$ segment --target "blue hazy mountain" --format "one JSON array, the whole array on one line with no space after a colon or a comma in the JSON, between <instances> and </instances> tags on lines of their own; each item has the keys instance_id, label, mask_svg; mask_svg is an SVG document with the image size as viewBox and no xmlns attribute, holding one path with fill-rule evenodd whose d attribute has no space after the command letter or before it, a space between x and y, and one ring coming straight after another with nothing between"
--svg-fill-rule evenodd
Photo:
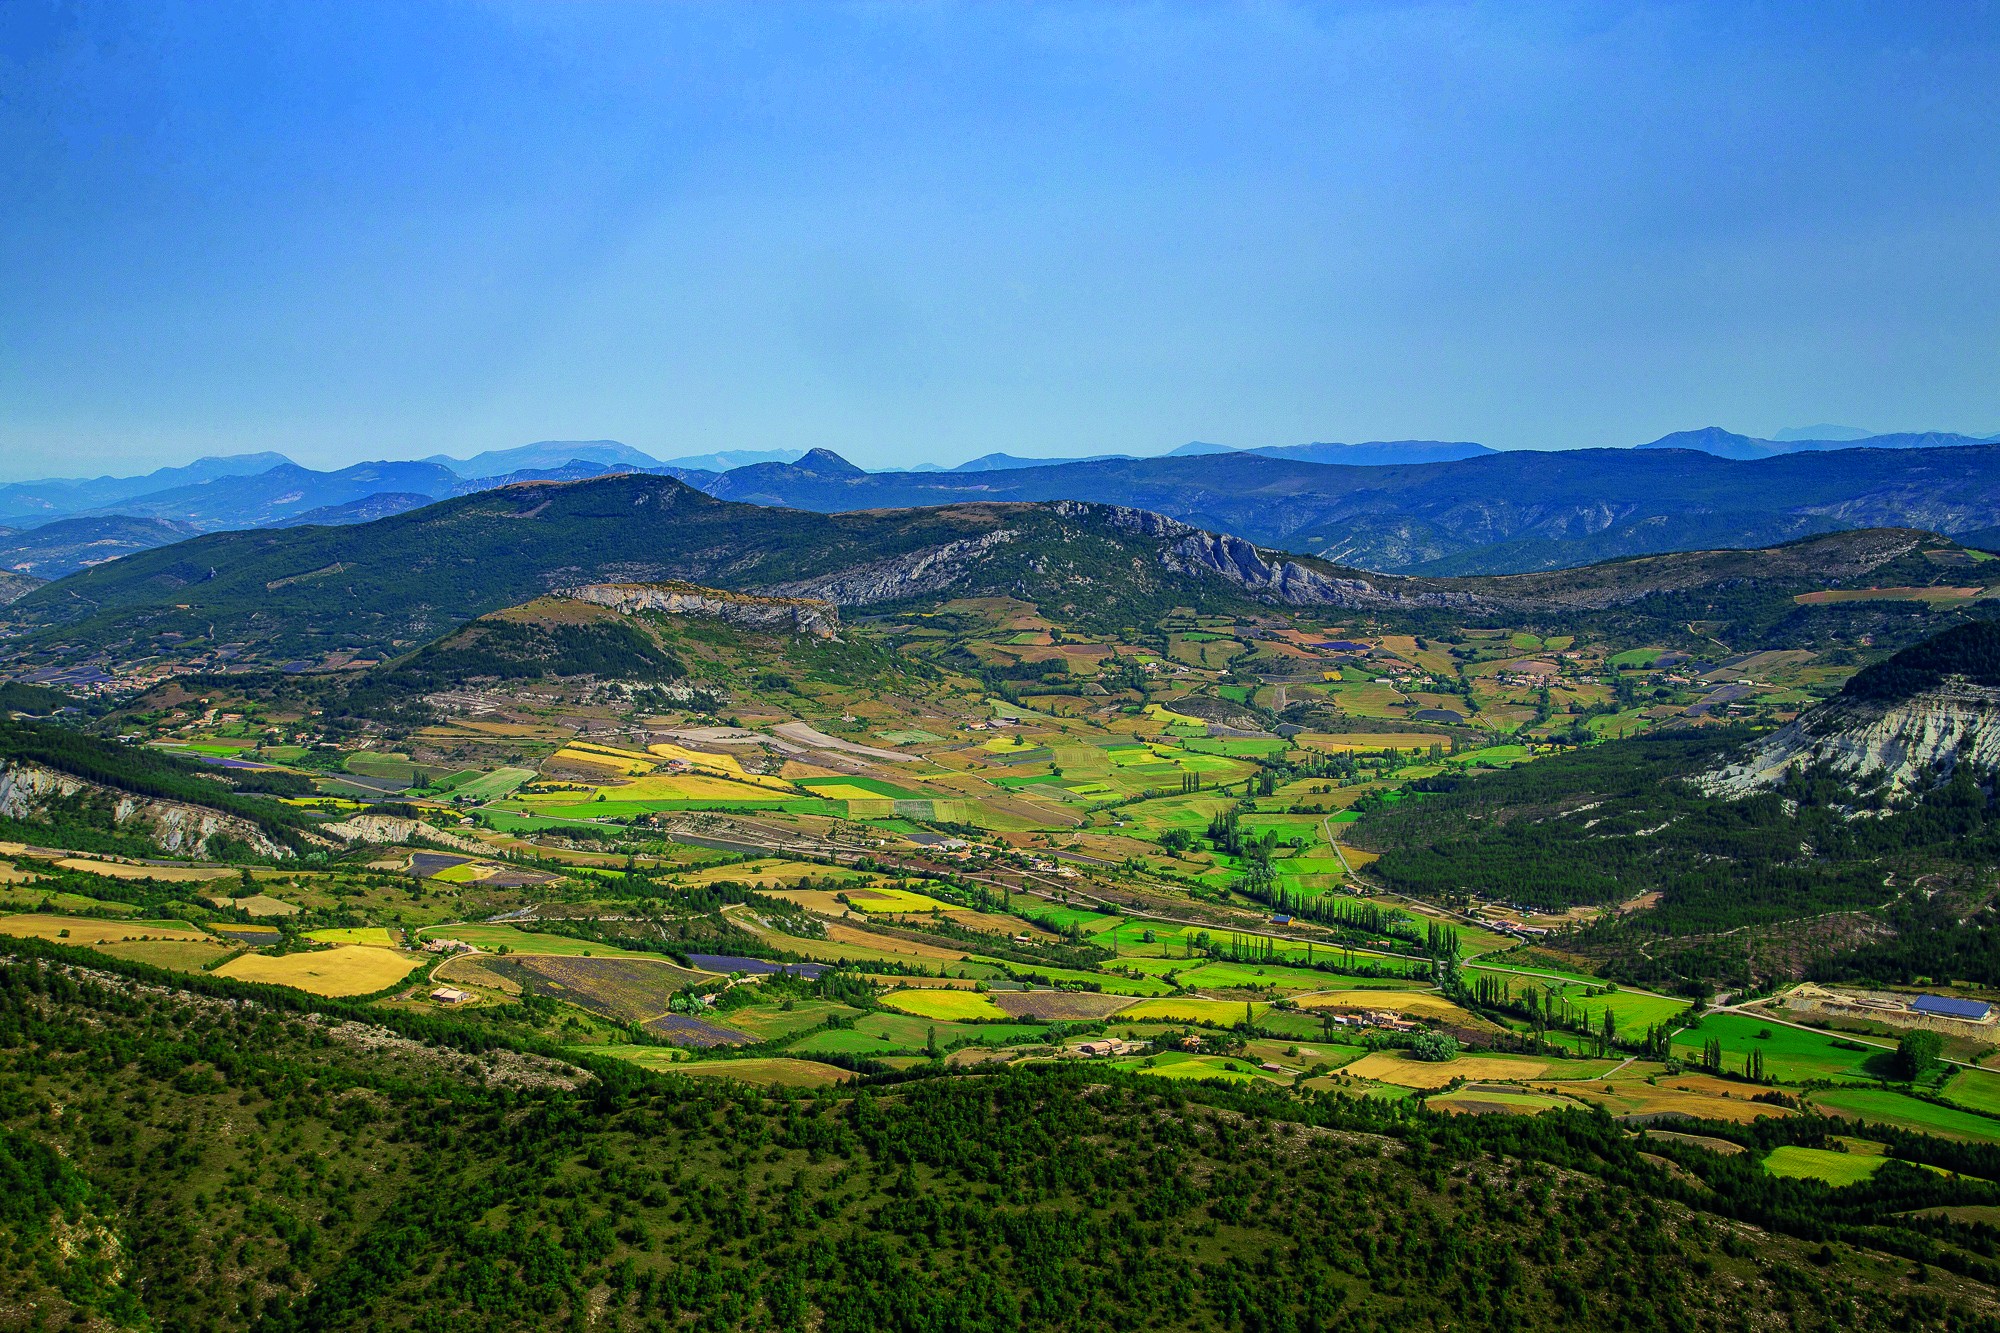
<instances>
[{"instance_id":1,"label":"blue hazy mountain","mask_svg":"<svg viewBox=\"0 0 2000 1333\"><path fill-rule=\"evenodd\" d=\"M420 461L444 466L460 477L470 478L495 476L531 469L560 467L574 460L648 468L659 465L660 461L630 446L611 440L587 441L543 441L506 449L486 451L463 460L437 454Z\"/></svg>"},{"instance_id":2,"label":"blue hazy mountain","mask_svg":"<svg viewBox=\"0 0 2000 1333\"><path fill-rule=\"evenodd\" d=\"M1344 564L1391 572L1500 573L1576 566L1621 556L1702 549L1766 546L1822 532L1865 527L1910 527L1955 534L2000 525L2000 444L1972 443L1951 447L1804 449L1741 461L1687 446L1554 452L1508 451L1443 462L1381 466L1337 466L1246 452L1073 463L971 472L869 473L825 451L798 465L761 465L690 483L721 498L827 512L947 505L972 501L1093 501L1150 510L1272 547L1321 555Z\"/></svg>"},{"instance_id":3,"label":"blue hazy mountain","mask_svg":"<svg viewBox=\"0 0 2000 1333\"><path fill-rule=\"evenodd\" d=\"M1789 431L1790 439L1749 437L1712 426L1699 429L1676 432L1635 447L1640 450L1679 449L1694 450L1720 457L1742 460L1774 457L1782 454L1859 449L1914 449L1953 448L1990 443L1994 437L1979 437L1947 432L1917 432L1819 438L1807 438Z\"/></svg>"},{"instance_id":4,"label":"blue hazy mountain","mask_svg":"<svg viewBox=\"0 0 2000 1333\"><path fill-rule=\"evenodd\" d=\"M1868 438L1878 433L1864 428L1827 424L1784 428L1768 438L1777 442L1816 441L1855 441Z\"/></svg>"},{"instance_id":5,"label":"blue hazy mountain","mask_svg":"<svg viewBox=\"0 0 2000 1333\"><path fill-rule=\"evenodd\" d=\"M162 468L143 475L127 477L102 476L92 479L48 479L0 485L0 523L19 525L49 521L62 516L115 504L127 498L224 477L258 474L292 461L282 454L267 452L218 457L203 457L187 465Z\"/></svg>"}]
</instances>

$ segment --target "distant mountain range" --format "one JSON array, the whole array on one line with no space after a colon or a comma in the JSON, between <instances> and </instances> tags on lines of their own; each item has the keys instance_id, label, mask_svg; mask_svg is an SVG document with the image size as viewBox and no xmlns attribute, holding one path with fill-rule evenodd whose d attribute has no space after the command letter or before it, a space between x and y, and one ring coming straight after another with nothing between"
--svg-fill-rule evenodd
<instances>
[{"instance_id":1,"label":"distant mountain range","mask_svg":"<svg viewBox=\"0 0 2000 1333\"><path fill-rule=\"evenodd\" d=\"M1981 531L2000 523L2000 445L1974 444L1954 447L1802 451L1743 461L1677 448L1490 453L1446 462L1384 466L1340 466L1241 452L1070 463L966 473L868 473L823 450L792 465L767 464L688 482L720 498L830 512L931 506L979 501L1092 501L1149 510L1271 547L1321 555L1338 563L1387 572L1435 574L1510 573L1575 566L1623 556L1682 550L1767 546L1819 532L1878 526L1914 527L1951 533Z\"/></svg>"},{"instance_id":2,"label":"distant mountain range","mask_svg":"<svg viewBox=\"0 0 2000 1333\"><path fill-rule=\"evenodd\" d=\"M672 478L628 472L570 484L535 482L464 496L362 525L212 533L100 565L26 593L6 613L28 653L144 655L224 648L268 661L315 661L340 650L396 655L479 615L581 583L682 581L746 592L822 599L843 607L888 606L938 595L1042 598L1078 621L1117 627L1178 606L1240 607L1246 602L1338 607L1403 621L1432 614L1460 617L1536 607L1555 616L1618 613L1666 595L1665 614L1685 620L1707 602L1693 590L1777 584L1779 612L1793 613L1792 592L1837 585L1935 546L1958 565L1919 558L1930 581L1972 561L1949 543L1921 532L1880 529L1824 535L1776 551L1675 554L1563 572L1476 578L1413 578L1367 573L1309 556L1280 555L1235 537L1133 508L1068 500L1031 504L977 503L825 515L717 499ZM1231 456L1153 461L1155 465L1218 464L1271 469L1316 466Z\"/></svg>"},{"instance_id":3,"label":"distant mountain range","mask_svg":"<svg viewBox=\"0 0 2000 1333\"><path fill-rule=\"evenodd\" d=\"M137 477L57 480L0 486L0 523L30 530L83 519L110 525L0 539L0 568L53 579L109 558L207 531L363 522L499 486L633 471L673 477L719 498L829 512L993 500L1087 500L1146 508L1249 539L1389 572L1494 573L1565 567L1636 553L1777 543L1814 532L1887 524L1925 527L1982 540L2000 527L1999 456L1990 440L1945 433L1848 436L1849 427L1790 429L1769 440L1711 427L1672 434L1631 449L1503 452L1465 441L1328 442L1239 450L1197 441L1152 459L1113 454L1059 460L993 453L956 466L870 473L826 449L721 452L662 461L617 441L547 441L460 458L367 462L321 472L269 453L206 459Z\"/></svg>"},{"instance_id":4,"label":"distant mountain range","mask_svg":"<svg viewBox=\"0 0 2000 1333\"><path fill-rule=\"evenodd\" d=\"M1929 432L1874 435L1848 433L1848 428L1834 427L1805 428L1836 432L1825 438L1815 438L1800 430L1781 431L1776 438L1762 439L1728 432L1717 426L1678 432L1635 447L1642 449L1692 449L1722 457L1743 460L1765 458L1790 453L1859 449L1907 449L1952 448L2000 441L2000 435L1981 437L1942 432Z\"/></svg>"}]
</instances>

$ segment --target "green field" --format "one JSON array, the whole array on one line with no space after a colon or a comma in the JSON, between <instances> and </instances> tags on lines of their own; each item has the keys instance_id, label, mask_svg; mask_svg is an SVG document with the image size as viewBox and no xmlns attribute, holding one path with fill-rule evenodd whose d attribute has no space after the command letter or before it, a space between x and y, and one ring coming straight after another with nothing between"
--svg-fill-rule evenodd
<instances>
[{"instance_id":1,"label":"green field","mask_svg":"<svg viewBox=\"0 0 2000 1333\"><path fill-rule=\"evenodd\" d=\"M1765 1171L1774 1176L1791 1179L1816 1179L1836 1187L1858 1183L1872 1177L1888 1159L1884 1157L1786 1145L1773 1149L1762 1164Z\"/></svg>"},{"instance_id":2,"label":"green field","mask_svg":"<svg viewBox=\"0 0 2000 1333\"><path fill-rule=\"evenodd\" d=\"M1942 1087L1941 1094L1953 1103L1972 1110L2000 1116L2000 1072L1965 1069L1954 1074Z\"/></svg>"},{"instance_id":3,"label":"green field","mask_svg":"<svg viewBox=\"0 0 2000 1333\"><path fill-rule=\"evenodd\" d=\"M386 927L350 927L346 928L326 928L307 932L307 937L316 941L333 944L357 944L381 947L394 947L396 942Z\"/></svg>"},{"instance_id":4,"label":"green field","mask_svg":"<svg viewBox=\"0 0 2000 1333\"><path fill-rule=\"evenodd\" d=\"M1848 1088L1810 1093L1811 1102L1831 1115L1956 1139L2000 1143L2000 1121L1957 1108L1941 1106L1896 1092L1877 1089Z\"/></svg>"},{"instance_id":5,"label":"green field","mask_svg":"<svg viewBox=\"0 0 2000 1333\"><path fill-rule=\"evenodd\" d=\"M628 957L661 960L661 955L632 952L609 945L555 934L526 931L512 926L481 923L433 926L419 932L419 938L441 937L460 940L484 951L497 953L503 948L512 953L565 956Z\"/></svg>"},{"instance_id":6,"label":"green field","mask_svg":"<svg viewBox=\"0 0 2000 1333\"><path fill-rule=\"evenodd\" d=\"M1857 1080L1874 1078L1867 1068L1870 1062L1888 1054L1874 1049L1848 1050L1835 1045L1837 1038L1764 1021L1742 1014L1708 1014L1698 1027L1675 1034L1672 1051L1683 1060L1698 1059L1704 1042L1713 1039L1721 1041L1727 1071L1740 1073L1744 1059L1753 1051L1762 1051L1766 1076L1788 1082L1816 1079Z\"/></svg>"},{"instance_id":7,"label":"green field","mask_svg":"<svg viewBox=\"0 0 2000 1333\"><path fill-rule=\"evenodd\" d=\"M1138 1021L1150 1019L1169 1022L1231 1027L1249 1020L1253 1022L1269 1011L1270 1005L1259 1002L1244 1002L1183 997L1164 997L1141 1000L1118 1014L1118 1021Z\"/></svg>"},{"instance_id":8,"label":"green field","mask_svg":"<svg viewBox=\"0 0 2000 1333\"><path fill-rule=\"evenodd\" d=\"M1238 1083L1269 1083L1277 1081L1257 1070L1255 1061L1172 1051L1149 1056L1120 1059L1112 1062L1115 1068L1162 1078L1195 1080L1212 1079Z\"/></svg>"},{"instance_id":9,"label":"green field","mask_svg":"<svg viewBox=\"0 0 2000 1333\"><path fill-rule=\"evenodd\" d=\"M661 1072L700 1077L717 1077L762 1086L813 1088L833 1085L854 1077L845 1070L811 1061L781 1057L696 1061L676 1061L665 1047L608 1045L574 1048L577 1054L614 1057Z\"/></svg>"},{"instance_id":10,"label":"green field","mask_svg":"<svg viewBox=\"0 0 2000 1333\"><path fill-rule=\"evenodd\" d=\"M940 989L905 989L887 993L881 997L881 1003L888 1007L917 1016L948 1021L958 1019L1002 1019L1008 1017L986 995L972 991Z\"/></svg>"},{"instance_id":11,"label":"green field","mask_svg":"<svg viewBox=\"0 0 2000 1333\"><path fill-rule=\"evenodd\" d=\"M937 1022L910 1015L881 1010L858 1018L852 1027L812 1033L787 1048L799 1054L849 1054L866 1056L922 1052L932 1031L941 1048L967 1043L996 1044L1044 1031L1040 1025L1025 1024Z\"/></svg>"},{"instance_id":12,"label":"green field","mask_svg":"<svg viewBox=\"0 0 2000 1333\"><path fill-rule=\"evenodd\" d=\"M533 770L523 768L503 767L454 786L452 792L454 796L466 796L480 801L496 799L512 792L522 784L536 776Z\"/></svg>"}]
</instances>

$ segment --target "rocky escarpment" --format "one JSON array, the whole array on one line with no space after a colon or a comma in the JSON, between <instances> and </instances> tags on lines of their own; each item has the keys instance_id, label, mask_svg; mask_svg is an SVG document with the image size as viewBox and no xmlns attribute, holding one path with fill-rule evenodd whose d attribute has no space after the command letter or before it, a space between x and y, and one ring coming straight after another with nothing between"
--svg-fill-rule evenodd
<instances>
[{"instance_id":1,"label":"rocky escarpment","mask_svg":"<svg viewBox=\"0 0 2000 1333\"><path fill-rule=\"evenodd\" d=\"M746 595L679 582L651 583L595 583L563 590L556 595L630 614L646 612L717 619L742 628L796 632L824 638L836 636L840 617L834 601L820 597Z\"/></svg>"},{"instance_id":2,"label":"rocky escarpment","mask_svg":"<svg viewBox=\"0 0 2000 1333\"><path fill-rule=\"evenodd\" d=\"M135 795L36 764L13 762L0 765L0 816L29 822L45 815L55 806L84 804L102 812L121 831L145 837L168 854L208 857L222 840L245 845L263 857L289 858L293 851L273 841L251 821L198 805Z\"/></svg>"},{"instance_id":3,"label":"rocky escarpment","mask_svg":"<svg viewBox=\"0 0 2000 1333\"><path fill-rule=\"evenodd\" d=\"M363 814L335 823L323 825L320 831L348 843L391 845L418 843L440 846L477 855L489 854L491 849L471 839L439 829L418 820L386 815Z\"/></svg>"},{"instance_id":4,"label":"rocky escarpment","mask_svg":"<svg viewBox=\"0 0 2000 1333\"><path fill-rule=\"evenodd\" d=\"M1403 589L1362 578L1329 574L1295 560L1269 559L1253 544L1229 535L1195 531L1168 546L1161 554L1162 566L1175 573L1220 578L1249 595L1293 605L1350 608L1427 607L1472 610L1484 609L1481 600L1470 593L1442 590Z\"/></svg>"},{"instance_id":5,"label":"rocky escarpment","mask_svg":"<svg viewBox=\"0 0 2000 1333\"><path fill-rule=\"evenodd\" d=\"M12 603L42 585L46 581L26 574L11 571L0 571L0 604Z\"/></svg>"},{"instance_id":6,"label":"rocky escarpment","mask_svg":"<svg viewBox=\"0 0 2000 1333\"><path fill-rule=\"evenodd\" d=\"M1741 760L1706 776L1701 785L1713 794L1737 797L1778 784L1790 769L1822 765L1865 786L1880 781L1893 791L1902 791L1932 775L1948 773L1963 763L1984 771L2000 770L2000 689L1956 678L1895 701L1842 697L1814 709L1755 744Z\"/></svg>"},{"instance_id":7,"label":"rocky escarpment","mask_svg":"<svg viewBox=\"0 0 2000 1333\"><path fill-rule=\"evenodd\" d=\"M1016 541L1021 534L1013 529L1001 528L980 535L873 562L825 576L783 584L769 590L774 596L819 599L842 606L872 605L940 592L954 585L971 573L979 558L996 547Z\"/></svg>"}]
</instances>

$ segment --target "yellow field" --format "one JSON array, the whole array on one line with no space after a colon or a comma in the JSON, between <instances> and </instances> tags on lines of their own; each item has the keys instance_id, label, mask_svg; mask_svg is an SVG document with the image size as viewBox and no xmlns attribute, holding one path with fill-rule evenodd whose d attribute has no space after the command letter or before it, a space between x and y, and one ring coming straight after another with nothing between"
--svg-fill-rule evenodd
<instances>
[{"instance_id":1,"label":"yellow field","mask_svg":"<svg viewBox=\"0 0 2000 1333\"><path fill-rule=\"evenodd\" d=\"M384 948L394 948L397 944L386 927L358 927L354 928L328 928L307 932L307 938L320 942L334 944L360 945Z\"/></svg>"},{"instance_id":2,"label":"yellow field","mask_svg":"<svg viewBox=\"0 0 2000 1333\"><path fill-rule=\"evenodd\" d=\"M1787 1116L1794 1113L1786 1108L1749 1100L1755 1088L1703 1075L1685 1075L1653 1086L1636 1079L1584 1084L1536 1084L1536 1091L1559 1093L1595 1102L1613 1115L1679 1112L1696 1118L1743 1123L1767 1116Z\"/></svg>"},{"instance_id":3,"label":"yellow field","mask_svg":"<svg viewBox=\"0 0 2000 1333\"><path fill-rule=\"evenodd\" d=\"M916 892L890 888L873 887L865 889L850 889L845 891L852 905L863 913L912 913L954 910L952 905Z\"/></svg>"},{"instance_id":4,"label":"yellow field","mask_svg":"<svg viewBox=\"0 0 2000 1333\"><path fill-rule=\"evenodd\" d=\"M936 989L891 991L880 999L885 1007L922 1017L946 1020L982 1018L1003 1019L1009 1017L985 995L967 991Z\"/></svg>"},{"instance_id":5,"label":"yellow field","mask_svg":"<svg viewBox=\"0 0 2000 1333\"><path fill-rule=\"evenodd\" d=\"M764 888L796 882L805 878L839 881L851 889L865 882L865 875L800 861L779 861L766 864L754 862L713 867L687 874L682 882L689 885L706 884L727 880ZM824 894L829 901L834 890L810 890L805 892L812 895ZM825 909L837 913L844 908L835 903Z\"/></svg>"},{"instance_id":6,"label":"yellow field","mask_svg":"<svg viewBox=\"0 0 2000 1333\"><path fill-rule=\"evenodd\" d=\"M1142 1000L1118 1012L1119 1021L1134 1021L1148 1019L1173 1022L1202 1023L1228 1026L1245 1021L1247 1008L1252 1021L1268 1012L1271 1006L1264 1003L1247 1004L1232 1001L1179 997L1162 997Z\"/></svg>"},{"instance_id":7,"label":"yellow field","mask_svg":"<svg viewBox=\"0 0 2000 1333\"><path fill-rule=\"evenodd\" d=\"M349 945L318 952L277 956L246 954L217 969L216 974L244 981L275 984L327 996L361 995L383 990L408 976L423 960L417 956L364 945Z\"/></svg>"},{"instance_id":8,"label":"yellow field","mask_svg":"<svg viewBox=\"0 0 2000 1333\"><path fill-rule=\"evenodd\" d=\"M122 879L152 879L169 882L195 882L234 877L237 872L221 868L167 867L128 865L83 857L64 857L54 863L57 867Z\"/></svg>"},{"instance_id":9,"label":"yellow field","mask_svg":"<svg viewBox=\"0 0 2000 1333\"><path fill-rule=\"evenodd\" d=\"M1539 1077L1547 1070L1547 1062L1530 1059L1513 1059L1497 1056L1463 1056L1446 1062L1425 1062L1417 1060L1400 1051L1382 1051L1370 1054L1343 1067L1342 1074L1418 1089L1443 1087L1457 1077L1469 1080L1519 1080Z\"/></svg>"},{"instance_id":10,"label":"yellow field","mask_svg":"<svg viewBox=\"0 0 2000 1333\"><path fill-rule=\"evenodd\" d=\"M1428 1018L1447 1019L1473 1024L1479 1021L1454 1003L1432 992L1409 991L1342 990L1298 996L1296 1002L1302 1008L1338 1008L1371 1011L1385 1011Z\"/></svg>"},{"instance_id":11,"label":"yellow field","mask_svg":"<svg viewBox=\"0 0 2000 1333\"><path fill-rule=\"evenodd\" d=\"M1338 753L1357 751L1377 751L1385 749L1424 750L1434 743L1448 743L1450 738L1441 734L1400 732L1396 733L1303 733L1294 738L1294 744L1302 748Z\"/></svg>"},{"instance_id":12,"label":"yellow field","mask_svg":"<svg viewBox=\"0 0 2000 1333\"><path fill-rule=\"evenodd\" d=\"M595 752L572 744L557 751L550 761L601 769L623 775L635 775L649 773L657 766L655 762L642 756L635 758Z\"/></svg>"},{"instance_id":13,"label":"yellow field","mask_svg":"<svg viewBox=\"0 0 2000 1333\"><path fill-rule=\"evenodd\" d=\"M663 742L650 745L647 751L662 761L679 761L699 769L751 784L789 791L792 785L782 779L746 771L738 759L731 755L702 752Z\"/></svg>"},{"instance_id":14,"label":"yellow field","mask_svg":"<svg viewBox=\"0 0 2000 1333\"><path fill-rule=\"evenodd\" d=\"M0 917L0 934L57 941L77 945L89 945L113 941L142 939L192 941L210 939L206 933L180 921L113 921L48 914L32 913Z\"/></svg>"},{"instance_id":15,"label":"yellow field","mask_svg":"<svg viewBox=\"0 0 2000 1333\"><path fill-rule=\"evenodd\" d=\"M880 793L856 785L840 783L833 784L819 783L811 789L814 795L829 799L842 800L877 801L884 799Z\"/></svg>"}]
</instances>

